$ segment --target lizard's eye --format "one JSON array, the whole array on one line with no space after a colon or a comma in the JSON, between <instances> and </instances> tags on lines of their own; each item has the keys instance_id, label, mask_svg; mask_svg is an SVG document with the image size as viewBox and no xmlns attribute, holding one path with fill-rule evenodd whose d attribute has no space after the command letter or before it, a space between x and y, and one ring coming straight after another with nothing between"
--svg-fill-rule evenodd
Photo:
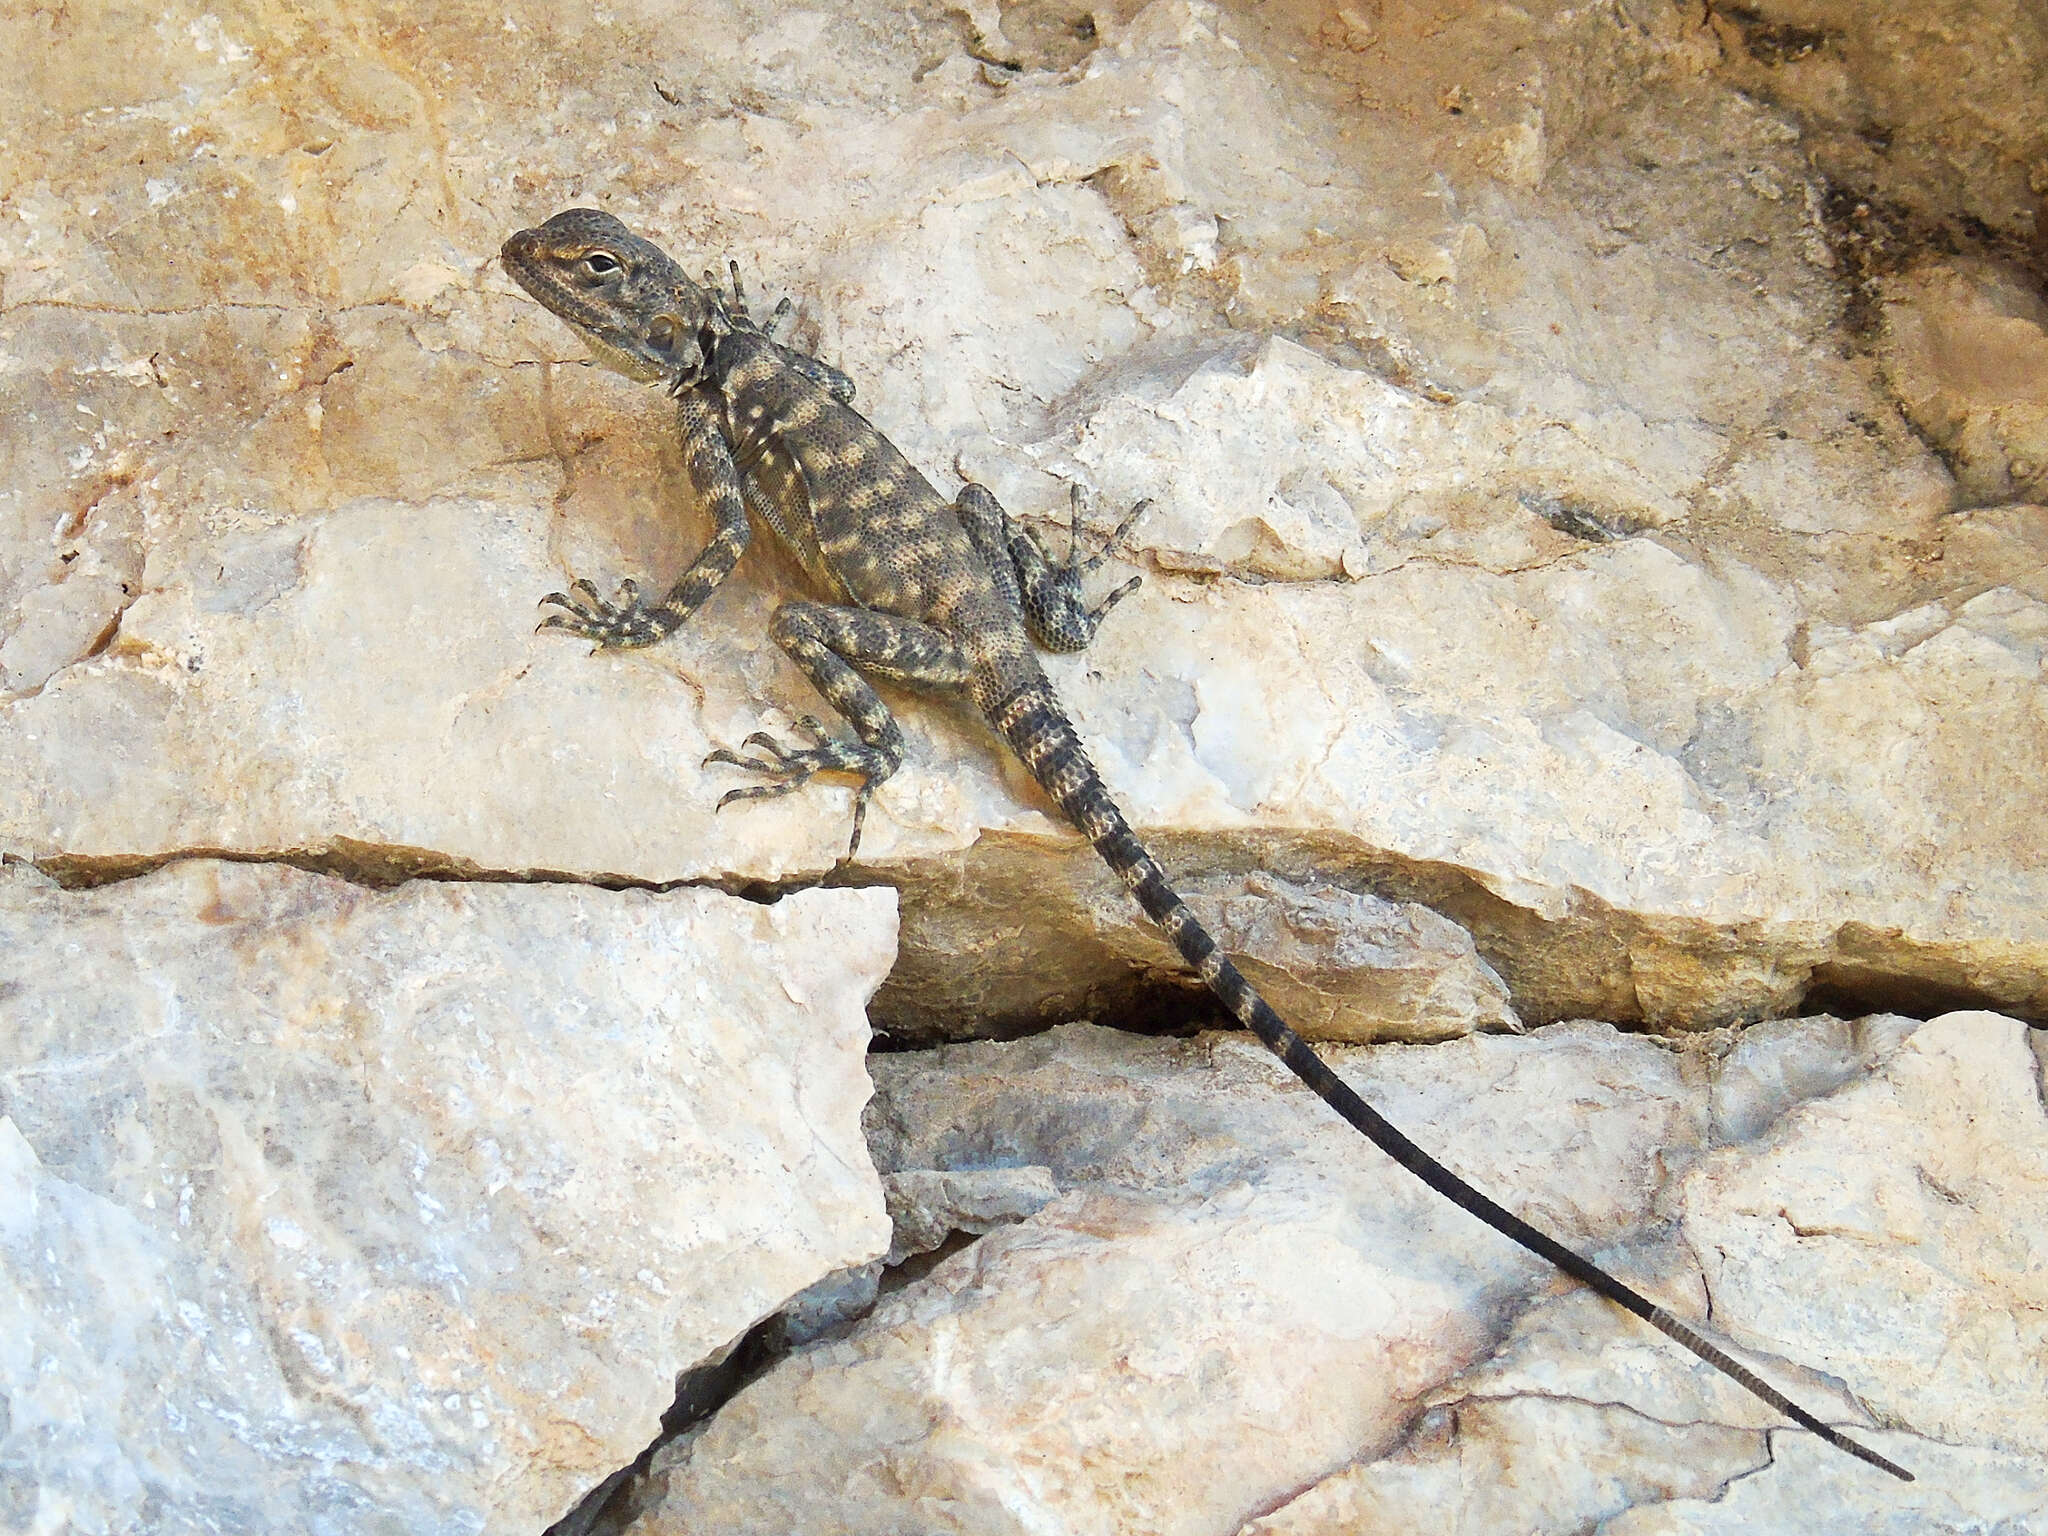
<instances>
[{"instance_id":1,"label":"lizard's eye","mask_svg":"<svg viewBox=\"0 0 2048 1536\"><path fill-rule=\"evenodd\" d=\"M585 256L582 263L591 274L601 277L608 276L620 270L621 264L616 258L603 251L593 251Z\"/></svg>"}]
</instances>

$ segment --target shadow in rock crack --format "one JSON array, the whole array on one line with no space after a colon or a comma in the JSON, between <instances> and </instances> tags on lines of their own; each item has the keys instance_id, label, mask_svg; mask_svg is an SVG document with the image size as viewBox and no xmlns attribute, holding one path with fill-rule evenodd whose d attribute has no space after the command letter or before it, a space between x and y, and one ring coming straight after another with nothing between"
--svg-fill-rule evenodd
<instances>
[{"instance_id":1,"label":"shadow in rock crack","mask_svg":"<svg viewBox=\"0 0 2048 1536\"><path fill-rule=\"evenodd\" d=\"M794 1350L847 1329L870 1311L887 1276L880 1262L825 1276L710 1358L677 1374L675 1398L662 1416L656 1434L634 1461L606 1476L541 1536L619 1536L643 1513L656 1489L655 1457L661 1452L691 1438L739 1393Z\"/></svg>"},{"instance_id":2,"label":"shadow in rock crack","mask_svg":"<svg viewBox=\"0 0 2048 1536\"><path fill-rule=\"evenodd\" d=\"M611 890L644 890L659 893L682 888L712 888L761 905L773 905L796 887L740 877L662 881L607 872L581 872L543 868L495 869L432 848L337 837L311 846L259 849L195 845L153 853L89 855L53 854L25 860L65 889L87 890L143 877L172 864L194 860L284 865L376 890L390 890L414 880L495 884L576 884Z\"/></svg>"},{"instance_id":3,"label":"shadow in rock crack","mask_svg":"<svg viewBox=\"0 0 2048 1536\"><path fill-rule=\"evenodd\" d=\"M1812 984L1801 1000L1797 1015L1831 1015L1847 1019L1877 1014L1891 1014L1925 1020L1956 1011L1981 1010L2014 1014L2035 1029L2048 1028L2048 1020L2014 1013L2012 1007L1977 989L1920 976L1865 971L1851 965L1824 965L1815 969Z\"/></svg>"},{"instance_id":4,"label":"shadow in rock crack","mask_svg":"<svg viewBox=\"0 0 2048 1536\"><path fill-rule=\"evenodd\" d=\"M541 1536L620 1536L644 1510L652 1462L657 1452L706 1422L735 1395L790 1351L780 1312L759 1322L716 1358L678 1374L675 1399L661 1417L658 1432L633 1462L607 1476Z\"/></svg>"}]
</instances>

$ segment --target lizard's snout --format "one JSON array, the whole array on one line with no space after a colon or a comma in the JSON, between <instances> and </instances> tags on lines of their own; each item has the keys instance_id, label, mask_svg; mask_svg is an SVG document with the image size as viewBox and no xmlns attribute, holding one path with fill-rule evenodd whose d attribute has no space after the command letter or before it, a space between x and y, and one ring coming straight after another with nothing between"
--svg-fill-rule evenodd
<instances>
[{"instance_id":1,"label":"lizard's snout","mask_svg":"<svg viewBox=\"0 0 2048 1536\"><path fill-rule=\"evenodd\" d=\"M540 241L540 232L536 229L522 229L511 235L501 246L500 259L506 266L511 267L518 263L531 259Z\"/></svg>"}]
</instances>

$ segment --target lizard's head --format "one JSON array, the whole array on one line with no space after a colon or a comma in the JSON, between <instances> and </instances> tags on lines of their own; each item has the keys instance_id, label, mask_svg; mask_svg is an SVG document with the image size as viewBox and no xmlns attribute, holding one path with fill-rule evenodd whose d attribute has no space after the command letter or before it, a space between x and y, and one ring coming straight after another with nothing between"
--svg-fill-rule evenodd
<instances>
[{"instance_id":1,"label":"lizard's head","mask_svg":"<svg viewBox=\"0 0 2048 1536\"><path fill-rule=\"evenodd\" d=\"M557 214L538 227L518 231L503 244L500 257L508 273L526 292L578 332L600 362L638 381L688 382L704 366L698 335L717 307L660 248L632 234L617 218L595 209L573 208Z\"/></svg>"}]
</instances>

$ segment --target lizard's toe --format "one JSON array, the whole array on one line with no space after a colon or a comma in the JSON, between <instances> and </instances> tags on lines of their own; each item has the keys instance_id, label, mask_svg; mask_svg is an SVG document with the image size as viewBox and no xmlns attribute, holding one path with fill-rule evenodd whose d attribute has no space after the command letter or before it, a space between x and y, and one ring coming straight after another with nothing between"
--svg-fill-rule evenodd
<instances>
[{"instance_id":1,"label":"lizard's toe","mask_svg":"<svg viewBox=\"0 0 2048 1536\"><path fill-rule=\"evenodd\" d=\"M765 731L758 731L749 735L742 744L747 747L757 747L765 752L779 764L788 762L789 753L784 747Z\"/></svg>"},{"instance_id":2,"label":"lizard's toe","mask_svg":"<svg viewBox=\"0 0 2048 1536\"><path fill-rule=\"evenodd\" d=\"M857 779L853 836L846 856L849 860L857 849L867 807L876 786L893 773L897 762L887 754L857 742L848 742L829 736L816 718L804 716L796 724L816 739L814 746L799 748L786 746L764 732L751 733L742 746L760 750L766 757L750 757L726 748L715 749L704 758L704 767L719 764L740 768L759 776L762 781L725 792L716 804L719 809L737 801L781 796L799 788L820 772L848 773Z\"/></svg>"},{"instance_id":3,"label":"lizard's toe","mask_svg":"<svg viewBox=\"0 0 2048 1536\"><path fill-rule=\"evenodd\" d=\"M1104 615L1121 600L1139 588L1142 583L1142 576L1133 576L1106 595L1101 601L1088 611L1088 619L1091 626L1099 624Z\"/></svg>"},{"instance_id":4,"label":"lizard's toe","mask_svg":"<svg viewBox=\"0 0 2048 1536\"><path fill-rule=\"evenodd\" d=\"M771 781L763 784L742 786L725 792L718 801L714 809L721 810L733 802L776 797L789 793L800 787L809 778L808 773L785 780Z\"/></svg>"}]
</instances>

